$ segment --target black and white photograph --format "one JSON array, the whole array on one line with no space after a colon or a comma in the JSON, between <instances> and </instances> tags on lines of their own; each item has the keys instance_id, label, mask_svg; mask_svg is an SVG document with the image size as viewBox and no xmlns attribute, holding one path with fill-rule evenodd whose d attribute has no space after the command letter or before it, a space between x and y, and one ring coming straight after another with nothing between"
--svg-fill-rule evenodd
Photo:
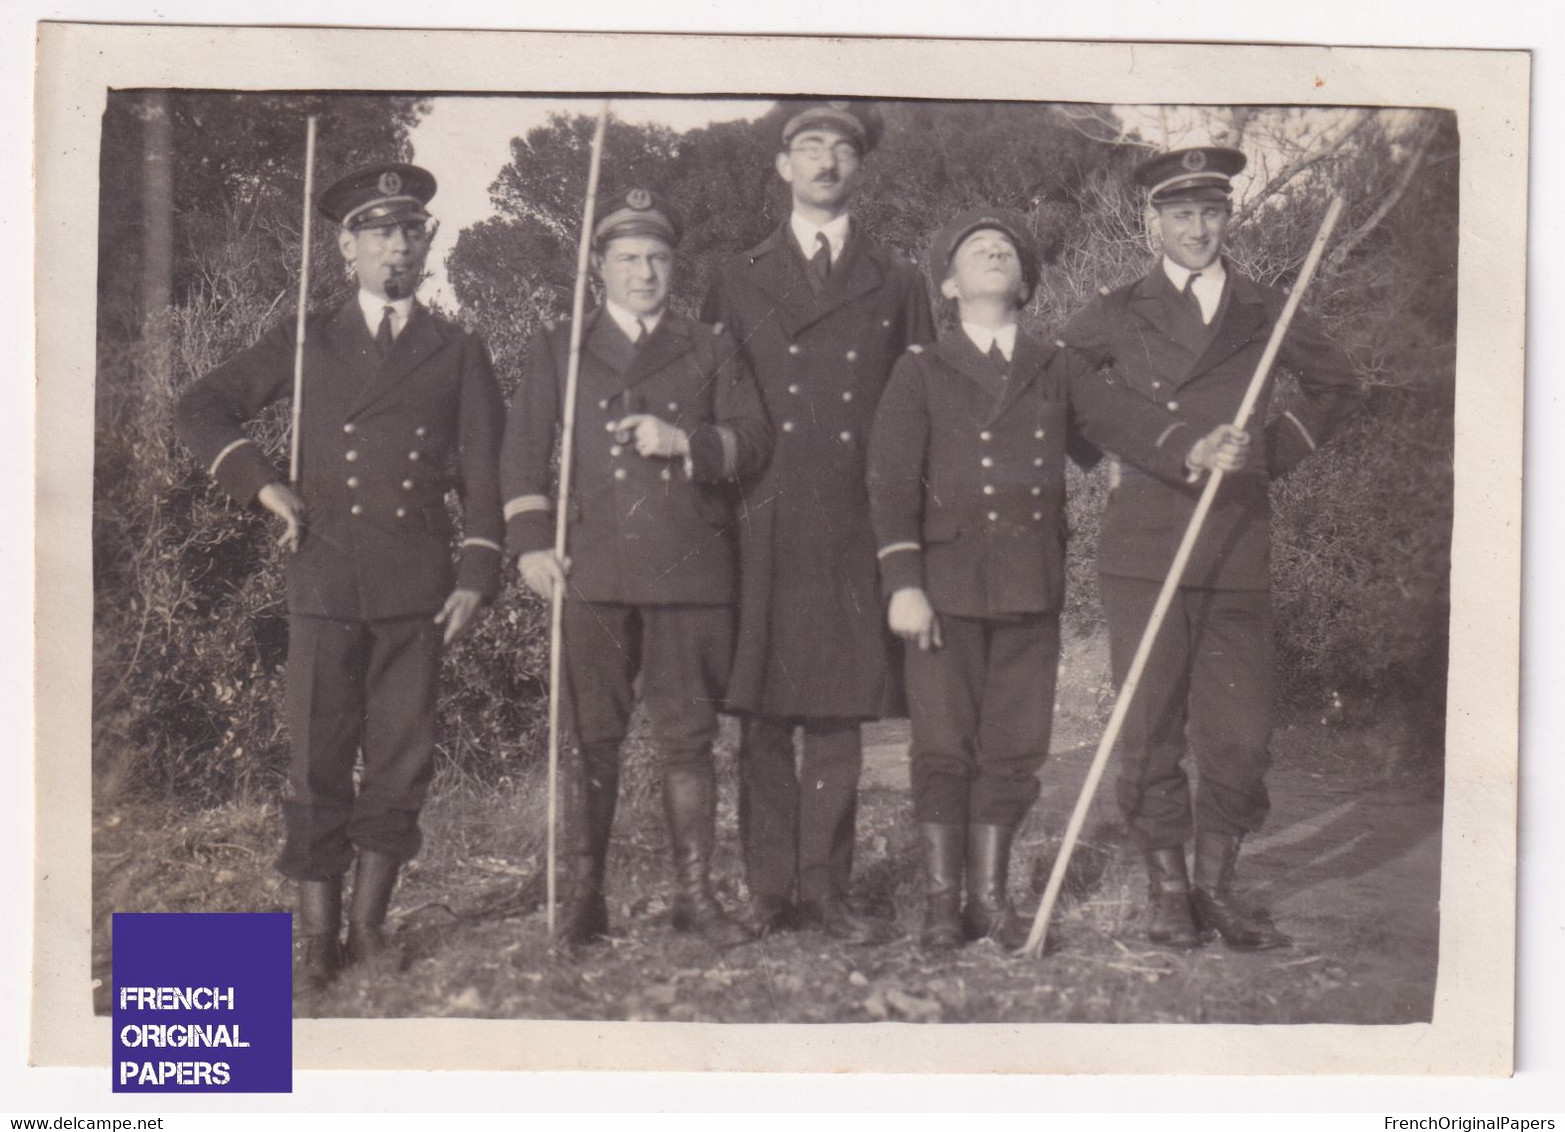
<instances>
[{"instance_id":1,"label":"black and white photograph","mask_svg":"<svg viewBox=\"0 0 1565 1132\"><path fill-rule=\"evenodd\" d=\"M1134 1072L1510 1072L1513 981L1519 489L1505 444L1520 437L1527 56L1145 45L1136 81L1106 80L1108 45L821 40L830 59L862 58L862 77L808 60L809 41L469 34L473 61L374 83L350 63L312 72L269 48L388 44L401 32L155 28L182 62L82 76L65 67L101 40L134 57L135 30L45 27L40 59L91 97L39 99L90 147L40 181L91 171L70 198L96 285L82 326L41 330L75 373L39 400L91 463L62 477L71 532L39 550L76 556L39 584L72 608L70 710L39 736L72 751L55 780L83 868L61 905L81 968L34 976L89 1030L111 1006L114 912L291 912L299 1064L443 1068L477 1043L495 1067L924 1069L953 1050L965 1068ZM462 1030L345 1051L333 1024L466 1020ZM1076 1048L992 1038L994 1023L1015 1034L1070 1024ZM494 59L523 45L542 62L506 82ZM651 60L640 85L605 80L627 51ZM1263 80L1180 82L1203 61ZM1018 78L1020 53L1050 60L1058 78ZM228 78L202 52L213 42L244 63ZM597 1046L550 1026L591 1022ZM1474 236L1474 193L1496 222Z\"/></svg>"}]
</instances>

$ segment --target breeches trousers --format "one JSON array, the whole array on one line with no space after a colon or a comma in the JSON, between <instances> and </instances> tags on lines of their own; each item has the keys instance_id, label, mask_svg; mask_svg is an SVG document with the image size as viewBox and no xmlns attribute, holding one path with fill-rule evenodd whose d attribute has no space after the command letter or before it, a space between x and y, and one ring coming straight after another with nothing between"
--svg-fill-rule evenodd
<instances>
[{"instance_id":1,"label":"breeches trousers","mask_svg":"<svg viewBox=\"0 0 1565 1132\"><path fill-rule=\"evenodd\" d=\"M348 870L356 848L374 850L404 861L416 855L422 841L417 822L433 772L437 697L443 628L423 615L375 622L342 621L302 616L291 616L286 704L291 740L289 795L284 801L285 845L277 868L286 875L299 879L330 879ZM353 773L362 751L362 769L356 791Z\"/></svg>"},{"instance_id":2,"label":"breeches trousers","mask_svg":"<svg viewBox=\"0 0 1565 1132\"><path fill-rule=\"evenodd\" d=\"M1118 802L1131 833L1146 848L1182 845L1196 828L1228 835L1242 835L1260 828L1270 808L1264 777L1269 765L1274 672L1271 604L1268 591L1177 590L1124 721L1118 748L1121 762L1117 788ZM1160 582L1105 576L1099 579L1108 626L1115 686L1122 686L1157 597ZM1193 804L1190 780L1182 762L1191 751L1200 784Z\"/></svg>"},{"instance_id":3,"label":"breeches trousers","mask_svg":"<svg viewBox=\"0 0 1565 1132\"><path fill-rule=\"evenodd\" d=\"M1048 753L1060 643L1058 616L1050 612L1006 621L941 615L942 648L924 651L909 645L905 655L905 672L912 727L911 772L915 816L919 822L1017 826L1040 794L1037 773Z\"/></svg>"}]
</instances>

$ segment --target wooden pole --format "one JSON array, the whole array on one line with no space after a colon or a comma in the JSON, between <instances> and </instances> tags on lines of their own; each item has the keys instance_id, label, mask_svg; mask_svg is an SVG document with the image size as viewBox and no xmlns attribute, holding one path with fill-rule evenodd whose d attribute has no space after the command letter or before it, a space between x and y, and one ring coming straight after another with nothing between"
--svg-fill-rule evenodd
<instances>
[{"instance_id":1,"label":"wooden pole","mask_svg":"<svg viewBox=\"0 0 1565 1132\"><path fill-rule=\"evenodd\" d=\"M302 249L296 330L296 340L290 434L290 486L297 486L300 478L300 432L302 415L303 369L310 267L314 159L318 118L311 114L307 119L307 132L302 217Z\"/></svg>"},{"instance_id":2,"label":"wooden pole","mask_svg":"<svg viewBox=\"0 0 1565 1132\"><path fill-rule=\"evenodd\" d=\"M582 329L597 190L610 103L605 99L601 108L592 146L574 293L566 385L564 397L554 553L561 564L566 560L568 512ZM546 849L546 923L551 936L555 931L556 874L557 790L560 737L562 647L563 587L557 586L551 600L547 826Z\"/></svg>"},{"instance_id":3,"label":"wooden pole","mask_svg":"<svg viewBox=\"0 0 1565 1132\"><path fill-rule=\"evenodd\" d=\"M1163 585L1118 696L1110 720L1101 739L1070 820L1029 935L1021 951L1035 958L1043 954L1049 920L1079 835L1154 644L1224 475L1220 469L1211 471ZM1304 292L1310 282L1343 207L1341 197L1334 197L1250 382L1233 423L1239 429L1245 429Z\"/></svg>"}]
</instances>

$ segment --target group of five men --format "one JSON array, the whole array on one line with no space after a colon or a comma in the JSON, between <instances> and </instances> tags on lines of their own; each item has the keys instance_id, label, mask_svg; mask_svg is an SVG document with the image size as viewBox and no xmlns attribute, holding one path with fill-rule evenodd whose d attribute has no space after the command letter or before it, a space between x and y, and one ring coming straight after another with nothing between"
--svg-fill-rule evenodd
<instances>
[{"instance_id":1,"label":"group of five men","mask_svg":"<svg viewBox=\"0 0 1565 1132\"><path fill-rule=\"evenodd\" d=\"M660 193L633 187L600 200L590 240L604 302L580 326L567 559L554 554L554 460L573 337L568 324L539 332L507 415L482 344L415 304L434 179L413 165L376 166L340 180L320 197L360 286L358 300L312 322L305 344L301 493L288 488L242 428L265 404L289 395L296 337L283 326L199 382L179 405L181 435L231 494L282 516L291 556L288 714L293 752L281 871L300 881L299 968L317 986L341 966L342 879L356 858L346 958L364 962L386 950L383 925L399 867L418 850L417 818L431 774L440 652L497 592L504 537L529 588L564 600L562 673L576 749L566 771L567 885L561 936L581 944L608 934L605 867L637 677L663 773L664 805L677 880L672 923L721 947L812 924L847 943L885 942L892 927L849 901L863 721L887 715L895 701L893 636L904 643L914 806L924 848L927 904L921 942L936 949L987 936L1014 948L1026 933L1007 895L1011 838L1038 794L1037 771L1048 751L1064 583L1064 459L1110 452L1113 487L1098 554L1115 677L1122 680L1207 472L1228 476L1125 727L1118 799L1151 878L1150 938L1188 948L1214 933L1236 948L1282 946L1287 937L1231 894L1238 840L1263 822L1271 697L1267 484L1323 441L1362 396L1345 357L1298 323L1281 352L1303 395L1253 438L1228 425L1283 304L1279 293L1238 276L1221 257L1238 151L1207 147L1160 155L1138 169L1162 236L1164 262L1143 280L1094 300L1050 346L1017 325L1039 279L1040 259L1024 218L1001 208L964 211L934 236L929 267L958 324L939 339L919 267L873 242L848 212L856 180L883 127L873 104L816 100L789 107L775 161L793 206L780 230L719 269L699 323L667 307L683 219ZM739 822L750 907L735 915L715 898L708 874L716 824L713 748L720 709L740 715ZM462 495L461 563L453 570L445 493ZM1182 760L1189 745L1201 778L1194 802ZM1185 862L1194 833L1194 886Z\"/></svg>"}]
</instances>

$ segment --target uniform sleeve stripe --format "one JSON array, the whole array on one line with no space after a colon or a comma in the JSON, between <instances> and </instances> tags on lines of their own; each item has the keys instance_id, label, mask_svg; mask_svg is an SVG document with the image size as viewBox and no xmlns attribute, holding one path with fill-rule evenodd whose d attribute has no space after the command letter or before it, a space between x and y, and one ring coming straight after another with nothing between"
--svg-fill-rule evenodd
<instances>
[{"instance_id":1,"label":"uniform sleeve stripe","mask_svg":"<svg viewBox=\"0 0 1565 1132\"><path fill-rule=\"evenodd\" d=\"M209 475L215 477L219 466L226 457L239 447L254 443L248 438L243 438L232 442L223 448L214 459L209 468Z\"/></svg>"},{"instance_id":2,"label":"uniform sleeve stripe","mask_svg":"<svg viewBox=\"0 0 1565 1132\"><path fill-rule=\"evenodd\" d=\"M516 497L504 504L504 518L508 520L518 515L537 512L546 512L550 510L550 500L545 496L538 493Z\"/></svg>"},{"instance_id":3,"label":"uniform sleeve stripe","mask_svg":"<svg viewBox=\"0 0 1565 1132\"><path fill-rule=\"evenodd\" d=\"M909 541L887 544L877 552L877 558L883 560L891 554L906 551L918 551L922 549L920 543Z\"/></svg>"},{"instance_id":4,"label":"uniform sleeve stripe","mask_svg":"<svg viewBox=\"0 0 1565 1132\"><path fill-rule=\"evenodd\" d=\"M467 537L462 540L461 545L464 548L472 546L491 549L498 553L503 553L503 548L497 543L491 540L478 537Z\"/></svg>"},{"instance_id":5,"label":"uniform sleeve stripe","mask_svg":"<svg viewBox=\"0 0 1565 1132\"><path fill-rule=\"evenodd\" d=\"M722 450L722 460L721 479L728 480L735 478L737 471L738 447L737 437L733 430L725 426L715 426L715 430L720 441Z\"/></svg>"},{"instance_id":6,"label":"uniform sleeve stripe","mask_svg":"<svg viewBox=\"0 0 1565 1132\"><path fill-rule=\"evenodd\" d=\"M1289 411L1285 411L1283 415L1292 422L1302 436L1312 452L1316 450L1317 444L1311 434L1293 412Z\"/></svg>"}]
</instances>

